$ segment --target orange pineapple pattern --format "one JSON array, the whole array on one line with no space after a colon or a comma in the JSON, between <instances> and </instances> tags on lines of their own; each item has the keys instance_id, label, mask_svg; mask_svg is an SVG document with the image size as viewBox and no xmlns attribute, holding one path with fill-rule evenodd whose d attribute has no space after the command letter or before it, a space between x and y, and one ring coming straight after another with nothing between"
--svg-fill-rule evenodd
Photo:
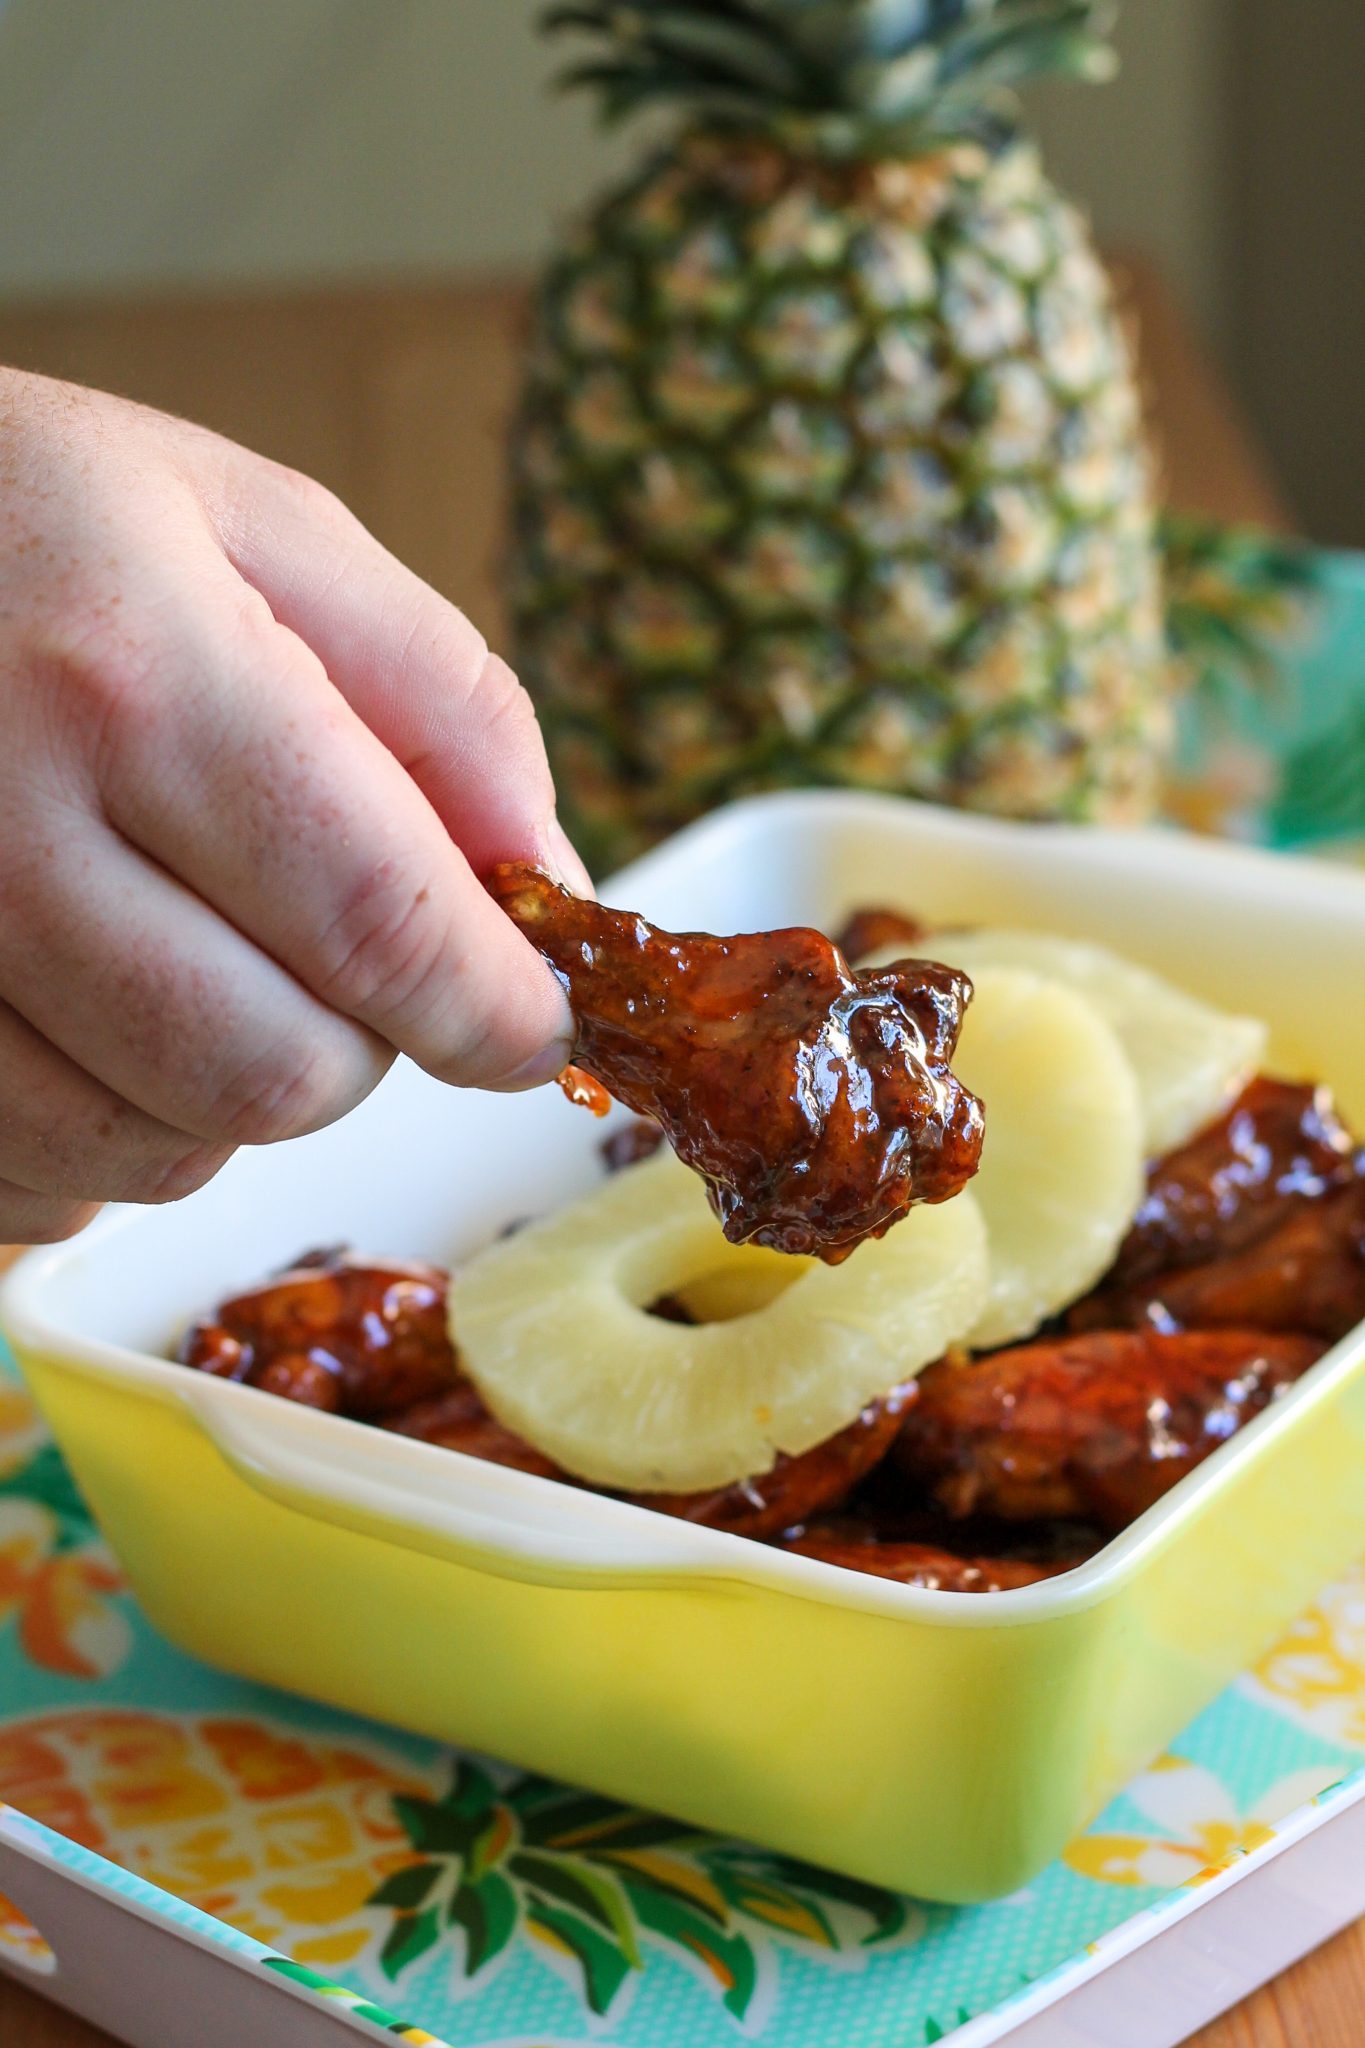
<instances>
[{"instance_id":1,"label":"orange pineapple pattern","mask_svg":"<svg viewBox=\"0 0 1365 2048\"><path fill-rule=\"evenodd\" d=\"M112 1707L36 1716L0 1732L0 1800L267 1945L284 1946L297 1962L328 1968L355 1962L383 1937L391 1916L364 1905L383 1880L417 1858L392 1811L394 1794L431 1796L437 1786L416 1772L406 1774L355 1748L232 1716L172 1717Z\"/></svg>"}]
</instances>

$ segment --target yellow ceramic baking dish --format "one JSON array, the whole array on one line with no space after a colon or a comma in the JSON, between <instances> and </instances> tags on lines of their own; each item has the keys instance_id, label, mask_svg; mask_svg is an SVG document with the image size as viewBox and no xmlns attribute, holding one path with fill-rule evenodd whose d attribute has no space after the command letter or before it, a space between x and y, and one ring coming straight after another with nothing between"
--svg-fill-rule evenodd
<instances>
[{"instance_id":1,"label":"yellow ceramic baking dish","mask_svg":"<svg viewBox=\"0 0 1365 2048\"><path fill-rule=\"evenodd\" d=\"M0 1315L59 1442L150 1616L177 1642L214 1663L929 1897L975 1901L1020 1885L1365 1543L1365 1327L1090 1563L1059 1580L995 1596L942 1595L881 1582L312 1412L162 1362L158 1356L194 1311L309 1244L346 1238L374 1252L456 1258L511 1215L547 1208L593 1177L597 1131L551 1093L509 1100L456 1095L405 1067L334 1131L239 1159L211 1186L175 1209L111 1212L73 1244L27 1255L4 1284ZM756 800L711 818L617 879L607 893L675 927L748 928L833 918L857 899L900 902L940 919L1010 921L1101 938L1213 999L1271 1020L1276 1066L1329 1079L1358 1125L1365 1121L1365 882L1346 873L1166 835L1017 827L873 798L805 795Z\"/></svg>"}]
</instances>

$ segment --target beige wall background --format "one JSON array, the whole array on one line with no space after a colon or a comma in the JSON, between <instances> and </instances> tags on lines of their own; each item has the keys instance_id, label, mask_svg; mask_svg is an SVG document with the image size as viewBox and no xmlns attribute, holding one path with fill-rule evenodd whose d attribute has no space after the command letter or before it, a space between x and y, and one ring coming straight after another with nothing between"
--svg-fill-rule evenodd
<instances>
[{"instance_id":1,"label":"beige wall background","mask_svg":"<svg viewBox=\"0 0 1365 2048\"><path fill-rule=\"evenodd\" d=\"M538 0L10 0L0 16L0 290L10 300L161 285L526 265L544 248L551 226L629 155L629 142L600 135L587 107L547 92L556 59L533 32ZM1090 202L1105 236L1155 246L1201 318L1216 332L1226 316L1219 262L1222 136L1215 120L1223 23L1233 0L1129 0L1120 28L1125 70L1114 88L1048 91L1038 108L1057 176Z\"/></svg>"},{"instance_id":2,"label":"beige wall background","mask_svg":"<svg viewBox=\"0 0 1365 2048\"><path fill-rule=\"evenodd\" d=\"M1365 549L1365 0L1238 0L1238 60L1232 100L1231 239L1237 254L1230 305L1233 368L1292 501L1317 536Z\"/></svg>"},{"instance_id":3,"label":"beige wall background","mask_svg":"<svg viewBox=\"0 0 1365 2048\"><path fill-rule=\"evenodd\" d=\"M534 262L563 218L632 154L630 136L603 137L587 105L549 93L556 58L533 33L539 0L0 0L0 303L225 285L519 270ZM1047 87L1033 106L1056 179L1089 205L1103 239L1153 253L1204 334L1232 368L1310 531L1365 544L1365 103L1365 0L1125 0L1118 27L1122 74L1112 87Z\"/></svg>"}]
</instances>

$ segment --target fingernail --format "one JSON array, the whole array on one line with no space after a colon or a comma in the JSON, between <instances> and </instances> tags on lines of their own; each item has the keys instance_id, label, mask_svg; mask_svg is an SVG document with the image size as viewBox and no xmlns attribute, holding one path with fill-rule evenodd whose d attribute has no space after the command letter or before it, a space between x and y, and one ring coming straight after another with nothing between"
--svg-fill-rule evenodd
<instances>
[{"instance_id":1,"label":"fingernail","mask_svg":"<svg viewBox=\"0 0 1365 2048\"><path fill-rule=\"evenodd\" d=\"M573 1048L572 1042L566 1039L556 1039L521 1065L486 1085L499 1092L519 1092L541 1086L553 1081L572 1060Z\"/></svg>"},{"instance_id":2,"label":"fingernail","mask_svg":"<svg viewBox=\"0 0 1365 2048\"><path fill-rule=\"evenodd\" d=\"M556 817L551 822L548 832L548 840L553 864L552 871L558 879L576 895L589 898L595 898L595 889L590 875L559 821Z\"/></svg>"}]
</instances>

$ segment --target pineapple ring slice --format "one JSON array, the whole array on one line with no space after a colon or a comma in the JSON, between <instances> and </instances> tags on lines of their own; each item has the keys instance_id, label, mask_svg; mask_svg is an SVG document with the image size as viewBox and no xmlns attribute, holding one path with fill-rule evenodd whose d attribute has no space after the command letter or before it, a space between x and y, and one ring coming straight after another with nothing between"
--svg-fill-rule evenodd
<instances>
[{"instance_id":1,"label":"pineapple ring slice","mask_svg":"<svg viewBox=\"0 0 1365 2048\"><path fill-rule=\"evenodd\" d=\"M1024 1337L1091 1287L1108 1268L1138 1206L1144 1186L1143 1122L1135 1074L1115 1031L1089 1000L1064 985L1019 970L984 966L973 977L975 990L954 1061L955 1071L985 1104L985 1140L972 1191L986 1222L991 1278L989 1299L967 1337L974 1348L994 1347Z\"/></svg>"},{"instance_id":2,"label":"pineapple ring slice","mask_svg":"<svg viewBox=\"0 0 1365 2048\"><path fill-rule=\"evenodd\" d=\"M1220 1011L1107 948L1054 935L1011 928L938 932L922 941L925 952L976 977L979 968L1019 968L1064 984L1089 999L1115 1029L1136 1072L1143 1111L1145 1149L1150 1158L1177 1147L1221 1113L1263 1061L1269 1033L1261 1020ZM905 947L880 949L866 964L878 965L905 952Z\"/></svg>"},{"instance_id":3,"label":"pineapple ring slice","mask_svg":"<svg viewBox=\"0 0 1365 2048\"><path fill-rule=\"evenodd\" d=\"M451 1334L465 1366L495 1416L573 1473L598 1485L630 1491L710 1489L769 1471L779 1451L799 1455L850 1424L865 1406L962 1338L980 1311L988 1289L985 1227L970 1196L915 1210L879 1241L867 1243L839 1266L787 1256L790 1281L773 1296L773 1255L726 1243L698 1178L665 1151L479 1254L459 1273L451 1290ZM693 1326L650 1315L645 1305L701 1280L727 1319ZM743 1274L768 1301L737 1317Z\"/></svg>"}]
</instances>

